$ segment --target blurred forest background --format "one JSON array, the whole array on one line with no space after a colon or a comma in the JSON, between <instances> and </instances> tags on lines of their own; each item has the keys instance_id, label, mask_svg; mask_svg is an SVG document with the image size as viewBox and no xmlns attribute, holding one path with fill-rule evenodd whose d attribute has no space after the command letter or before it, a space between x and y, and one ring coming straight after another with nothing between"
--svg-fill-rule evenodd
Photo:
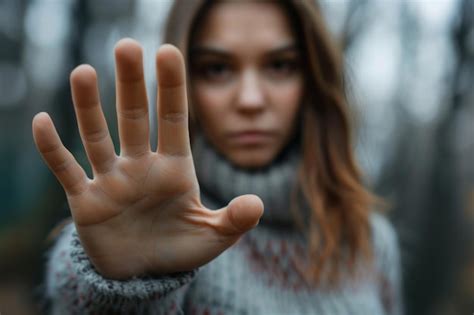
<instances>
[{"instance_id":1,"label":"blurred forest background","mask_svg":"<svg viewBox=\"0 0 474 315\"><path fill-rule=\"evenodd\" d=\"M404 291L407 314L472 314L474 308L474 0L324 0L322 6L328 24L346 52L347 73L351 96L358 119L357 154L374 190L390 202L393 208L388 214L398 231L402 250ZM77 131L68 82L69 72L80 63L91 63L98 71L103 102L111 131L115 130L113 47L118 39L129 35L144 45L147 78L150 90L154 90L154 53L161 42L162 26L171 2L162 0L111 0L107 1L55 0L0 0L0 314L39 314L41 303L43 270L48 246L47 234L61 220L69 215L63 191L36 152L31 135L31 118L39 111L50 112L66 146L75 153L81 164L87 167L87 161Z\"/></svg>"}]
</instances>

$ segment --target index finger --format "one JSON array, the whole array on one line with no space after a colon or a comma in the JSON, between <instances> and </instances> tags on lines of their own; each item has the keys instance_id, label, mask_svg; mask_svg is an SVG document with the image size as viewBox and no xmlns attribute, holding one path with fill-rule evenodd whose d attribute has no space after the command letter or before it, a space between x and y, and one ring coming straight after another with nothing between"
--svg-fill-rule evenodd
<instances>
[{"instance_id":1,"label":"index finger","mask_svg":"<svg viewBox=\"0 0 474 315\"><path fill-rule=\"evenodd\" d=\"M157 101L158 111L158 152L171 155L187 155L191 153L188 126L188 110L186 90L186 80L183 56L177 48L168 44L164 44L158 51L156 57L156 62L158 81L158 97Z\"/></svg>"}]
</instances>

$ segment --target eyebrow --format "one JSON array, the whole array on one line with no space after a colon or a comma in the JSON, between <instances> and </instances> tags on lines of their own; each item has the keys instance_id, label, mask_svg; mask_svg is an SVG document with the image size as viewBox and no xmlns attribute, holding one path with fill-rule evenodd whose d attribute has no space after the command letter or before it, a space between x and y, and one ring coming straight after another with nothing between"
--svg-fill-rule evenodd
<instances>
[{"instance_id":1,"label":"eyebrow","mask_svg":"<svg viewBox=\"0 0 474 315\"><path fill-rule=\"evenodd\" d=\"M191 54L202 55L206 55L208 54L215 55L226 58L231 58L233 54L229 51L218 47L204 45L200 46L199 45L191 48ZM290 44L285 44L278 47L274 48L269 51L265 53L265 56L269 57L283 53L288 52L299 51L299 46L295 43L288 43Z\"/></svg>"}]
</instances>

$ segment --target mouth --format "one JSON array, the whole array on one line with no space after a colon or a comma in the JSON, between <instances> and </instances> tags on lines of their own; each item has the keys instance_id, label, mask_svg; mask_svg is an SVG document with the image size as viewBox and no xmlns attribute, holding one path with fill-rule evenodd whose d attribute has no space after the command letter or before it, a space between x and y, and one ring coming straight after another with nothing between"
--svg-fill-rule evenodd
<instances>
[{"instance_id":1,"label":"mouth","mask_svg":"<svg viewBox=\"0 0 474 315\"><path fill-rule=\"evenodd\" d=\"M229 134L230 141L237 145L248 146L263 145L273 140L275 133L267 131L259 130L244 130L246 131L233 132Z\"/></svg>"}]
</instances>

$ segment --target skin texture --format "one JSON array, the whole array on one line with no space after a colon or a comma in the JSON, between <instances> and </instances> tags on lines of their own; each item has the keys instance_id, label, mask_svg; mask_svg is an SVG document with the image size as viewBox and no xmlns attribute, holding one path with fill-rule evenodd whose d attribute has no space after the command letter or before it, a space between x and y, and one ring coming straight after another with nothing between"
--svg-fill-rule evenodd
<instances>
[{"instance_id":1,"label":"skin texture","mask_svg":"<svg viewBox=\"0 0 474 315\"><path fill-rule=\"evenodd\" d=\"M207 209L202 205L189 142L188 115L184 61L181 52L172 45L162 45L155 56L158 81L158 144L156 152L150 150L148 104L143 71L143 53L140 44L131 39L123 39L115 46L117 113L121 154L116 154L103 113L97 83L97 74L90 65L81 65L72 71L70 78L74 106L81 138L93 171L93 179L89 178L71 153L64 147L48 113L38 113L32 121L33 138L43 159L64 188L74 222L82 244L92 263L103 276L113 279L125 279L146 274L158 275L190 270L206 264L236 242L247 231L256 226L263 213L263 203L256 195L246 195L235 198L226 207L216 210ZM204 122L215 123L214 110L228 118L215 130L217 137L212 142L224 141L217 147L228 148L221 127L265 127L276 134L259 148L237 148L231 145L227 155L232 161L251 167L259 166L271 161L291 136L301 86L298 72L293 72L285 78L278 70L276 75L262 54L285 42L292 40L282 14L276 6L248 3L265 14L267 22L280 21L277 31L265 24L269 38L262 47L245 46L243 51L238 47L246 28L225 29L236 36L237 40L232 46L227 40L214 37L214 44L231 51L237 62L237 75L228 87L202 81L204 77L197 78L195 91L202 109L200 113ZM235 6L235 14L243 13Z\"/></svg>"},{"instance_id":2,"label":"skin texture","mask_svg":"<svg viewBox=\"0 0 474 315\"><path fill-rule=\"evenodd\" d=\"M262 167L270 163L290 140L294 133L296 119L303 91L303 76L300 67L300 56L295 37L284 12L278 5L268 2L236 2L220 2L211 8L200 27L192 46L191 54L192 66L192 95L201 127L213 145L230 161L239 166L246 168ZM251 143L240 141L235 137L235 133L249 130L258 130L266 133L262 140Z\"/></svg>"}]
</instances>

